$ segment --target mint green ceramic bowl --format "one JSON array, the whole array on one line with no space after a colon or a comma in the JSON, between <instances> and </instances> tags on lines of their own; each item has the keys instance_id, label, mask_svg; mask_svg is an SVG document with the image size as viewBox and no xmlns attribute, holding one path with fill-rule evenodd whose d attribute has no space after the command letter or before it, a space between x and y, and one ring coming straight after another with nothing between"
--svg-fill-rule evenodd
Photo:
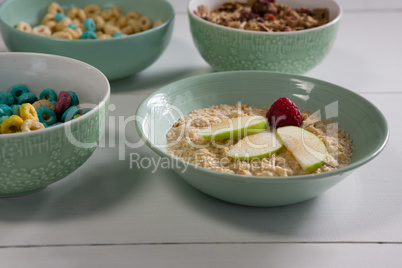
<instances>
[{"instance_id":1,"label":"mint green ceramic bowl","mask_svg":"<svg viewBox=\"0 0 402 268\"><path fill-rule=\"evenodd\" d=\"M349 174L375 157L382 151L388 139L389 131L386 120L380 111L371 103L357 94L339 86L315 79L296 75L256 71L240 71L208 74L189 78L175 82L158 90L146 98L139 107L137 111L137 131L149 147L165 159L169 160L170 166L175 172L191 185L203 192L219 199L238 204L256 206L275 206L291 204L306 200L319 195L346 178ZM260 177L228 174L188 164L169 155L166 150L166 135L173 125L181 116L185 116L195 109L206 108L213 105L230 104L240 102L259 107L270 105L273 101L284 96L291 98L302 111L320 111L323 118L332 117L334 121L339 123L339 128L344 128L353 140L354 148L351 165L334 171L319 174L288 177Z\"/></svg>"},{"instance_id":2,"label":"mint green ceramic bowl","mask_svg":"<svg viewBox=\"0 0 402 268\"><path fill-rule=\"evenodd\" d=\"M276 2L295 8L305 7L308 8L328 8L330 12L330 23L316 28L301 31L291 32L260 32L240 30L222 26L206 21L197 16L193 13L201 3L212 9L227 1L225 0L191 0L188 5L188 14L190 22L190 27L195 45L203 58L216 70L220 71L241 70L262 70L301 74L308 71L320 63L328 53L334 43L342 14L340 6L333 0L279 0Z\"/></svg>"},{"instance_id":3,"label":"mint green ceramic bowl","mask_svg":"<svg viewBox=\"0 0 402 268\"><path fill-rule=\"evenodd\" d=\"M37 131L11 134L0 134L0 197L18 196L34 192L43 188L50 184L63 178L77 169L91 156L105 130L105 121L107 113L107 105L110 94L110 88L107 78L97 69L83 62L64 57L52 55L29 53L0 53L0 87L1 91L9 90L14 84L25 84L30 90L38 96L41 91L46 88L51 88L58 92L65 90L71 90L76 92L80 100L81 107L93 109L84 115L67 123Z\"/></svg>"},{"instance_id":4,"label":"mint green ceramic bowl","mask_svg":"<svg viewBox=\"0 0 402 268\"><path fill-rule=\"evenodd\" d=\"M54 0L6 0L0 7L0 30L5 44L10 51L19 52L32 52L54 54L78 59L92 65L102 71L110 81L126 77L141 71L155 62L165 49L171 37L173 28L174 10L166 0L132 0L128 1L122 0L71 0L61 0L55 1L61 4L63 8L68 9L74 6L83 7L89 4L97 3L103 8L109 8L115 5L120 6L124 12L135 10L149 17L153 21L161 18L165 23L155 28L136 34L121 38L90 40L68 40L38 36L20 31L13 27L22 20L32 25L38 25L45 14L47 7Z\"/></svg>"}]
</instances>

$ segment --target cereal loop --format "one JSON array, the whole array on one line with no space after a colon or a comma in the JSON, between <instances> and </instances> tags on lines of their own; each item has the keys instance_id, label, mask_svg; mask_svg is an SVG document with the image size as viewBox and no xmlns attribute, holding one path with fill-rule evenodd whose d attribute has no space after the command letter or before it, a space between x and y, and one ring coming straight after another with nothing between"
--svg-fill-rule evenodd
<instances>
[{"instance_id":1,"label":"cereal loop","mask_svg":"<svg viewBox=\"0 0 402 268\"><path fill-rule=\"evenodd\" d=\"M32 32L32 28L28 23L24 22L21 22L17 24L16 27L17 29L25 32L30 32L28 33Z\"/></svg>"},{"instance_id":2,"label":"cereal loop","mask_svg":"<svg viewBox=\"0 0 402 268\"><path fill-rule=\"evenodd\" d=\"M161 20L156 20L153 25L153 27L156 27L163 24L165 22Z\"/></svg>"},{"instance_id":3,"label":"cereal loop","mask_svg":"<svg viewBox=\"0 0 402 268\"><path fill-rule=\"evenodd\" d=\"M57 31L60 31L66 27L68 27L72 22L70 18L66 17L67 18L64 18L59 22L56 24L55 30Z\"/></svg>"},{"instance_id":4,"label":"cereal loop","mask_svg":"<svg viewBox=\"0 0 402 268\"><path fill-rule=\"evenodd\" d=\"M93 18L93 19L96 24L96 30L98 30L98 31L103 29L105 24L105 22L103 18L99 15L98 15Z\"/></svg>"},{"instance_id":5,"label":"cereal loop","mask_svg":"<svg viewBox=\"0 0 402 268\"><path fill-rule=\"evenodd\" d=\"M13 115L9 117L5 119L4 119L0 126L0 130L2 134L15 133L20 131L23 123L23 119L20 117L16 115Z\"/></svg>"},{"instance_id":6,"label":"cereal loop","mask_svg":"<svg viewBox=\"0 0 402 268\"><path fill-rule=\"evenodd\" d=\"M128 20L129 19L125 16L120 16L122 17L119 17L117 21L117 25L119 28L123 28L123 27L127 26Z\"/></svg>"},{"instance_id":7,"label":"cereal loop","mask_svg":"<svg viewBox=\"0 0 402 268\"><path fill-rule=\"evenodd\" d=\"M87 17L87 16L84 10L75 7L71 9L70 9L67 14L68 17L73 20L73 21L77 19L81 24Z\"/></svg>"},{"instance_id":8,"label":"cereal loop","mask_svg":"<svg viewBox=\"0 0 402 268\"><path fill-rule=\"evenodd\" d=\"M67 27L62 30L62 31L67 33L71 35L73 39L78 39L80 36L77 32L69 27Z\"/></svg>"},{"instance_id":9,"label":"cereal loop","mask_svg":"<svg viewBox=\"0 0 402 268\"><path fill-rule=\"evenodd\" d=\"M132 27L133 31L133 33L136 33L141 32L141 28L140 24L138 20L130 19L128 22L131 27Z\"/></svg>"},{"instance_id":10,"label":"cereal loop","mask_svg":"<svg viewBox=\"0 0 402 268\"><path fill-rule=\"evenodd\" d=\"M125 26L127 27L122 28L121 32L122 32L129 35L130 34L134 33L134 30L132 26L130 25Z\"/></svg>"},{"instance_id":11,"label":"cereal loop","mask_svg":"<svg viewBox=\"0 0 402 268\"><path fill-rule=\"evenodd\" d=\"M45 127L43 124L36 120L28 119L23 122L21 126L21 131L24 132L28 132L37 130L42 129L46 128Z\"/></svg>"},{"instance_id":12,"label":"cereal loop","mask_svg":"<svg viewBox=\"0 0 402 268\"><path fill-rule=\"evenodd\" d=\"M123 14L121 10L118 6L113 6L111 9L112 12L114 17L118 18L119 17Z\"/></svg>"},{"instance_id":13,"label":"cereal loop","mask_svg":"<svg viewBox=\"0 0 402 268\"><path fill-rule=\"evenodd\" d=\"M49 27L44 25L39 25L41 26L37 26L33 28L32 33L37 34L35 35L47 36L51 36L52 32L50 28Z\"/></svg>"},{"instance_id":14,"label":"cereal loop","mask_svg":"<svg viewBox=\"0 0 402 268\"><path fill-rule=\"evenodd\" d=\"M144 16L140 18L139 22L140 26L143 31L150 29L152 27L152 23L150 19L147 17Z\"/></svg>"},{"instance_id":15,"label":"cereal loop","mask_svg":"<svg viewBox=\"0 0 402 268\"><path fill-rule=\"evenodd\" d=\"M64 10L63 9L58 3L54 2L52 2L48 7L48 13L56 14L59 13L64 14Z\"/></svg>"},{"instance_id":16,"label":"cereal loop","mask_svg":"<svg viewBox=\"0 0 402 268\"><path fill-rule=\"evenodd\" d=\"M42 24L44 24L44 26L47 22L51 21L55 21L54 20L56 14L49 13L47 14L46 14L42 20Z\"/></svg>"},{"instance_id":17,"label":"cereal loop","mask_svg":"<svg viewBox=\"0 0 402 268\"><path fill-rule=\"evenodd\" d=\"M37 101L31 105L36 109L40 108L38 107L46 106L52 108L54 111L55 107L52 103L51 101L44 99Z\"/></svg>"},{"instance_id":18,"label":"cereal loop","mask_svg":"<svg viewBox=\"0 0 402 268\"><path fill-rule=\"evenodd\" d=\"M59 31L54 33L51 35L51 37L65 39L73 39L72 35L70 33L63 31Z\"/></svg>"},{"instance_id":19,"label":"cereal loop","mask_svg":"<svg viewBox=\"0 0 402 268\"><path fill-rule=\"evenodd\" d=\"M32 119L34 120L38 120L38 117L35 108L29 103L25 103L21 105L20 108L19 113L20 111L20 117L24 120Z\"/></svg>"},{"instance_id":20,"label":"cereal loop","mask_svg":"<svg viewBox=\"0 0 402 268\"><path fill-rule=\"evenodd\" d=\"M112 38L112 36L107 34L102 34L97 37L100 39L107 39Z\"/></svg>"},{"instance_id":21,"label":"cereal loop","mask_svg":"<svg viewBox=\"0 0 402 268\"><path fill-rule=\"evenodd\" d=\"M43 25L47 26L52 32L55 28L57 23L54 21L49 21L44 24Z\"/></svg>"},{"instance_id":22,"label":"cereal loop","mask_svg":"<svg viewBox=\"0 0 402 268\"><path fill-rule=\"evenodd\" d=\"M113 12L110 10L105 10L101 12L101 15L104 20L110 20L113 16Z\"/></svg>"},{"instance_id":23,"label":"cereal loop","mask_svg":"<svg viewBox=\"0 0 402 268\"><path fill-rule=\"evenodd\" d=\"M126 17L129 19L134 19L138 20L141 16L141 14L135 11L131 11L127 13Z\"/></svg>"},{"instance_id":24,"label":"cereal loop","mask_svg":"<svg viewBox=\"0 0 402 268\"><path fill-rule=\"evenodd\" d=\"M101 14L101 8L98 6L100 5L92 4L91 5L87 5L84 9L85 12L88 17L95 16Z\"/></svg>"},{"instance_id":25,"label":"cereal loop","mask_svg":"<svg viewBox=\"0 0 402 268\"><path fill-rule=\"evenodd\" d=\"M117 27L108 23L106 25L105 23L104 30L104 31L106 34L113 35L118 32L120 32L120 29Z\"/></svg>"}]
</instances>

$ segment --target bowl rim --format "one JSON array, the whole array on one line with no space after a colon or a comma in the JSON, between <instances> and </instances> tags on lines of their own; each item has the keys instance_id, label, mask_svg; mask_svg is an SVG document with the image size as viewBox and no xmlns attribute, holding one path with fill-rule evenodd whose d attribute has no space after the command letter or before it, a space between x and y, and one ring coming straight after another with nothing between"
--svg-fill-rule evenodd
<instances>
[{"instance_id":1,"label":"bowl rim","mask_svg":"<svg viewBox=\"0 0 402 268\"><path fill-rule=\"evenodd\" d=\"M26 57L56 58L59 61L69 62L75 64L80 65L89 69L100 75L102 82L106 85L107 91L106 93L99 103L92 109L78 118L73 121L65 122L56 126L49 127L47 128L29 132L25 132L5 134L0 134L0 140L9 138L18 137L23 137L29 135L39 134L44 133L58 129L64 128L66 125L64 124L76 124L99 111L100 107L106 104L110 97L111 91L109 82L105 75L99 70L93 66L82 61L67 57L57 55L41 53L19 52L2 52L0 55L0 59L7 56Z\"/></svg>"},{"instance_id":2,"label":"bowl rim","mask_svg":"<svg viewBox=\"0 0 402 268\"><path fill-rule=\"evenodd\" d=\"M139 36L140 37L147 34L157 31L168 26L174 19L175 15L175 11L171 3L166 0L159 0L166 3L170 10L170 14L168 19L162 23L162 24L147 30L135 34L131 34L124 37L118 38L96 39L72 39L54 38L47 36L43 36L30 33L19 30L5 22L0 15L0 23L4 25L10 29L14 32L42 40L46 40L52 42L75 42L75 44L84 44L89 42L93 45L93 42L102 43L114 42L118 40L121 42L128 39L132 39ZM12 1L19 1L17 0L6 0L0 4L0 13L4 7L8 3Z\"/></svg>"},{"instance_id":3,"label":"bowl rim","mask_svg":"<svg viewBox=\"0 0 402 268\"><path fill-rule=\"evenodd\" d=\"M270 36L270 35L274 36L278 35L295 35L310 32L316 31L330 27L335 24L339 22L343 15L343 11L339 3L335 0L329 0L336 5L339 10L338 15L331 21L323 25L316 27L308 29L296 31L282 32L267 32L259 31L243 30L220 25L207 21L194 14L190 8L194 2L198 0L190 0L187 5L187 12L189 16L195 19L204 24L212 27L216 27L220 29L224 29L230 31L246 34L257 35L265 35Z\"/></svg>"},{"instance_id":4,"label":"bowl rim","mask_svg":"<svg viewBox=\"0 0 402 268\"><path fill-rule=\"evenodd\" d=\"M290 74L266 71L244 70L242 71L230 71L204 74L186 78L168 84L148 95L140 104L137 109L135 114L136 118L135 123L137 132L146 145L155 152L160 155L165 156L185 166L185 165L208 175L217 176L222 179L226 179L232 181L248 182L271 183L282 183L322 179L328 178L335 176L340 176L357 168L367 163L380 154L388 142L390 134L389 124L381 111L371 102L362 96L350 90L335 84L318 79L302 75ZM381 123L385 125L385 134L380 146L372 154L365 157L365 158L341 168L323 173L302 175L284 177L278 176L268 177L270 176L253 176L227 173L213 170L195 165L175 157L160 149L152 143L144 132L142 126L143 121L138 120L138 115L142 110L146 110L145 106L148 101L156 95L162 93L167 89L172 87L175 83L188 81L195 78L212 77L223 75L240 75L245 73L256 73L278 75L295 78L304 79L336 87L353 95L370 106L378 114L381 119Z\"/></svg>"}]
</instances>

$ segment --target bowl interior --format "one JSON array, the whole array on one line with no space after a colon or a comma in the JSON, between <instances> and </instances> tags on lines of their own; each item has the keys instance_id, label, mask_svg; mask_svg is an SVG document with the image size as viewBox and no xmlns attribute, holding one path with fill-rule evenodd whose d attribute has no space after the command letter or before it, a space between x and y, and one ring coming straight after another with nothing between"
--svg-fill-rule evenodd
<instances>
[{"instance_id":1,"label":"bowl interior","mask_svg":"<svg viewBox=\"0 0 402 268\"><path fill-rule=\"evenodd\" d=\"M292 8L298 8L303 7L312 9L313 8L328 8L330 15L330 21L332 21L340 15L341 11L340 7L335 1L331 0L319 0L321 1L313 0L279 0L278 3L286 5ZM221 5L223 3L228 1L225 0L191 0L188 5L188 9L189 13L194 15L192 11L197 10L197 7L202 4L205 5L211 9L215 8Z\"/></svg>"},{"instance_id":2,"label":"bowl interior","mask_svg":"<svg viewBox=\"0 0 402 268\"><path fill-rule=\"evenodd\" d=\"M0 53L0 89L3 91L8 91L16 84L25 84L31 92L38 96L43 89L48 88L54 89L57 93L61 91L74 91L78 96L81 104L98 105L106 101L109 96L109 84L105 76L95 68L83 62L65 57L44 54L26 53Z\"/></svg>"},{"instance_id":3,"label":"bowl interior","mask_svg":"<svg viewBox=\"0 0 402 268\"><path fill-rule=\"evenodd\" d=\"M125 13L132 10L137 11L143 15L148 17L153 21L159 19L166 21L172 18L173 14L173 11L169 3L163 0L141 1L143 0L132 0L128 1L124 0L99 0L95 1L91 0L58 0L57 2L66 10L67 10L74 6L82 8L89 4L94 4L95 2L102 8L110 8L115 5L119 6ZM55 2L52 0L37 0L33 1L29 0L7 0L0 6L0 18L7 24L12 27L22 20L34 26L39 25L43 17L47 12L47 8L50 3Z\"/></svg>"},{"instance_id":4,"label":"bowl interior","mask_svg":"<svg viewBox=\"0 0 402 268\"><path fill-rule=\"evenodd\" d=\"M323 81L301 76L286 74L252 71L240 71L238 72L225 72L203 75L182 80L166 86L146 98L137 111L138 122L137 127L140 133L151 148L162 154L166 154L166 135L172 126L180 117L185 116L193 110L223 104L232 104L240 102L259 107L271 105L275 100L281 97L289 97L303 111L320 112L321 118L326 119L332 118L334 122L338 122L339 128L344 128L353 140L354 148L351 165L342 169L351 169L368 161L378 154L385 145L388 138L388 125L382 113L371 103L359 95L341 87Z\"/></svg>"}]
</instances>

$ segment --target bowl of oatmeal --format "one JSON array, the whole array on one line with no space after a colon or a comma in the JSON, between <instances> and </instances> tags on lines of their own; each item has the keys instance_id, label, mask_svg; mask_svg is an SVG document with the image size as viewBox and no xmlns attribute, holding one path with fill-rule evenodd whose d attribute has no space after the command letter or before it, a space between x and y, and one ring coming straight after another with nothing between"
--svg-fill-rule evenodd
<instances>
[{"instance_id":1,"label":"bowl of oatmeal","mask_svg":"<svg viewBox=\"0 0 402 268\"><path fill-rule=\"evenodd\" d=\"M193 41L199 52L206 62L213 68L218 71L245 70L259 70L274 71L298 74L305 73L320 63L329 52L335 41L342 13L340 6L333 0L314 1L310 0L262 0L234 1L230 2L223 0L190 0L187 9Z\"/></svg>"},{"instance_id":2,"label":"bowl of oatmeal","mask_svg":"<svg viewBox=\"0 0 402 268\"><path fill-rule=\"evenodd\" d=\"M384 147L388 139L389 133L387 122L381 112L371 103L357 94L339 86L315 79L297 75L258 71L234 71L209 74L189 78L175 82L158 90L146 98L137 110L137 131L149 147L169 162L172 169L187 182L206 194L231 203L254 206L276 206L292 204L316 197L340 182L352 172L378 155ZM290 99L301 111L300 124L298 128L307 131L319 139L326 146L326 154L323 162L313 170L305 170L288 144L265 157L254 159L234 159L230 152L243 139L257 136L255 128L265 128L261 123L277 100L284 97ZM247 129L253 133L245 137L237 134L232 137L225 136L223 132L219 132L219 139L212 139L208 131L218 125L228 121L251 117L259 119ZM272 129L269 122L266 129ZM277 131L284 127L278 125ZM243 125L238 126L239 131Z\"/></svg>"}]
</instances>

